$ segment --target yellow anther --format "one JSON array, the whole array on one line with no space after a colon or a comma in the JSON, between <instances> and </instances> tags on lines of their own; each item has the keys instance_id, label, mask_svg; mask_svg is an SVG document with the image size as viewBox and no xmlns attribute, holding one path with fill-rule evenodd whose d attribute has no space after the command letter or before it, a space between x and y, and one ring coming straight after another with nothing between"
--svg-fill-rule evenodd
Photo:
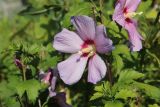
<instances>
[{"instance_id":1,"label":"yellow anther","mask_svg":"<svg viewBox=\"0 0 160 107\"><path fill-rule=\"evenodd\" d=\"M88 54L88 57L90 57L94 55L95 53L96 52L92 51Z\"/></svg>"},{"instance_id":2,"label":"yellow anther","mask_svg":"<svg viewBox=\"0 0 160 107\"><path fill-rule=\"evenodd\" d=\"M82 49L81 52L84 53L91 53L89 52L94 51L95 53L96 49L94 45L88 45L88 47Z\"/></svg>"},{"instance_id":3,"label":"yellow anther","mask_svg":"<svg viewBox=\"0 0 160 107\"><path fill-rule=\"evenodd\" d=\"M88 53L88 57L90 57L94 55L96 51L96 49L95 45L89 45L85 48L82 48L78 53L82 55L84 53Z\"/></svg>"},{"instance_id":4,"label":"yellow anther","mask_svg":"<svg viewBox=\"0 0 160 107\"><path fill-rule=\"evenodd\" d=\"M126 13L123 15L127 18L131 18L137 15L140 15L144 12L137 12L139 13L133 12L127 12L129 13Z\"/></svg>"}]
</instances>

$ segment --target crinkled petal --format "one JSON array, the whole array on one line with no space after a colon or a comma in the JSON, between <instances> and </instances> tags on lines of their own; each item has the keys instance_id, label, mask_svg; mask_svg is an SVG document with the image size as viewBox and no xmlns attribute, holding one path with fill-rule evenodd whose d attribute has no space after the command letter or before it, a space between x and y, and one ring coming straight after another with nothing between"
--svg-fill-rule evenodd
<instances>
[{"instance_id":1,"label":"crinkled petal","mask_svg":"<svg viewBox=\"0 0 160 107\"><path fill-rule=\"evenodd\" d=\"M126 0L126 2L125 6L129 12L133 12L136 11L137 8L141 1L142 0Z\"/></svg>"},{"instance_id":2,"label":"crinkled petal","mask_svg":"<svg viewBox=\"0 0 160 107\"><path fill-rule=\"evenodd\" d=\"M46 84L50 84L51 74L51 72L44 73L42 70L39 75L40 80Z\"/></svg>"},{"instance_id":3,"label":"crinkled petal","mask_svg":"<svg viewBox=\"0 0 160 107\"><path fill-rule=\"evenodd\" d=\"M123 12L123 7L121 3L119 2L117 2L115 9L113 14L112 19L122 26L126 25L125 24L125 18Z\"/></svg>"},{"instance_id":4,"label":"crinkled petal","mask_svg":"<svg viewBox=\"0 0 160 107\"><path fill-rule=\"evenodd\" d=\"M90 82L94 84L95 84L103 78L104 78L104 77L106 74L107 69L105 64L104 61L99 57L101 56L95 55L89 60L88 76L88 82Z\"/></svg>"},{"instance_id":5,"label":"crinkled petal","mask_svg":"<svg viewBox=\"0 0 160 107\"><path fill-rule=\"evenodd\" d=\"M53 76L51 82L51 90L54 91L55 89L57 77Z\"/></svg>"},{"instance_id":6,"label":"crinkled petal","mask_svg":"<svg viewBox=\"0 0 160 107\"><path fill-rule=\"evenodd\" d=\"M68 59L64 61L59 63L58 65L58 69L60 77L65 83L70 85L75 83L79 81L84 71L85 67L87 63L87 59L89 58L85 57L81 57L81 55L77 53L78 54L75 54L71 55Z\"/></svg>"},{"instance_id":7,"label":"crinkled petal","mask_svg":"<svg viewBox=\"0 0 160 107\"><path fill-rule=\"evenodd\" d=\"M100 53L105 53L111 51L113 49L112 40L111 41L108 37L107 39L106 30L104 26L105 25L100 25L96 27L96 36L94 42L95 40L96 50Z\"/></svg>"},{"instance_id":8,"label":"crinkled petal","mask_svg":"<svg viewBox=\"0 0 160 107\"><path fill-rule=\"evenodd\" d=\"M77 31L80 36L84 41L89 39L93 40L95 37L95 23L93 19L87 16L73 16L71 19L72 24L74 25Z\"/></svg>"},{"instance_id":9,"label":"crinkled petal","mask_svg":"<svg viewBox=\"0 0 160 107\"><path fill-rule=\"evenodd\" d=\"M53 97L57 95L57 94L54 90L53 92L51 87L48 88L49 92L49 97Z\"/></svg>"},{"instance_id":10,"label":"crinkled petal","mask_svg":"<svg viewBox=\"0 0 160 107\"><path fill-rule=\"evenodd\" d=\"M53 76L51 80L51 86L49 88L49 96L52 97L56 95L55 89L57 78L56 76Z\"/></svg>"},{"instance_id":11,"label":"crinkled petal","mask_svg":"<svg viewBox=\"0 0 160 107\"><path fill-rule=\"evenodd\" d=\"M70 53L74 53L78 52L81 48L81 46L83 43L83 42L79 36L77 34L66 29L63 29L61 32L56 35L55 34L53 45L53 47L57 50L61 52Z\"/></svg>"},{"instance_id":12,"label":"crinkled petal","mask_svg":"<svg viewBox=\"0 0 160 107\"><path fill-rule=\"evenodd\" d=\"M127 31L128 29L129 36L129 40L131 44L130 48L131 48L132 51L140 51L142 48L142 39L143 39L139 33L138 32L135 25L132 23L128 23L126 26Z\"/></svg>"}]
</instances>

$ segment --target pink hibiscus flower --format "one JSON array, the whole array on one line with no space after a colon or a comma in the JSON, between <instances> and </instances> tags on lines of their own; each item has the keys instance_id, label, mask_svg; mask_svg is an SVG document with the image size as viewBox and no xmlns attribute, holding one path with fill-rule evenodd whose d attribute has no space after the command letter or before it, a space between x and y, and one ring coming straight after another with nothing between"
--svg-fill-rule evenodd
<instances>
[{"instance_id":1,"label":"pink hibiscus flower","mask_svg":"<svg viewBox=\"0 0 160 107\"><path fill-rule=\"evenodd\" d=\"M112 50L113 49L112 42L109 38L106 38L106 34L105 27L101 25L96 26L96 25L93 19L87 16L75 16L71 18L72 25L73 24L74 25L77 31L76 33L68 30L64 28L61 32L56 35L55 36L53 44L53 47L57 50L61 52L68 53L72 53L72 54L67 60L60 62L57 66L61 79L67 84L73 84L79 81L82 76L88 61L88 82L94 83L95 84L99 81L106 75L106 71L107 71L105 63L97 53L106 53Z\"/></svg>"},{"instance_id":2,"label":"pink hibiscus flower","mask_svg":"<svg viewBox=\"0 0 160 107\"><path fill-rule=\"evenodd\" d=\"M132 51L140 51L142 48L142 41L141 43L142 38L140 34L138 33L137 28L137 22L133 19L131 18L138 14L142 14L142 12L138 13L135 12L138 6L141 1L142 0L118 0L116 5L114 13L112 19L113 17L113 21L114 20L128 31L129 35L129 40L131 44L130 47Z\"/></svg>"}]
</instances>

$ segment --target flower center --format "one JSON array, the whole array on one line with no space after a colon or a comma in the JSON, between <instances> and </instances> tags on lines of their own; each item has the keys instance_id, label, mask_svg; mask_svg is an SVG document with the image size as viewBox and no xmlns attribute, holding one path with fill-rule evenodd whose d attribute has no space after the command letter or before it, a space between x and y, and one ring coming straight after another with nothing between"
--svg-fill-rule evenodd
<instances>
[{"instance_id":1,"label":"flower center","mask_svg":"<svg viewBox=\"0 0 160 107\"><path fill-rule=\"evenodd\" d=\"M84 57L91 57L96 53L96 49L95 44L93 40L86 40L83 44L81 50L78 52Z\"/></svg>"},{"instance_id":2,"label":"flower center","mask_svg":"<svg viewBox=\"0 0 160 107\"><path fill-rule=\"evenodd\" d=\"M124 8L123 12L126 19L127 18L132 18L136 16L136 15L140 15L144 12L128 12L127 8Z\"/></svg>"}]
</instances>

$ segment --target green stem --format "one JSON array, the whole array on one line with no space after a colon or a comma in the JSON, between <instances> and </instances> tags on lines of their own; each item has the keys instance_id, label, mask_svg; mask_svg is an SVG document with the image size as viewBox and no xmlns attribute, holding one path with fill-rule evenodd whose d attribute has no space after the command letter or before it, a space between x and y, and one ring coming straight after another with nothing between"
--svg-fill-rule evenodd
<instances>
[{"instance_id":1,"label":"green stem","mask_svg":"<svg viewBox=\"0 0 160 107\"><path fill-rule=\"evenodd\" d=\"M40 98L39 100L38 98L38 103L39 107L42 107L41 102Z\"/></svg>"},{"instance_id":2,"label":"green stem","mask_svg":"<svg viewBox=\"0 0 160 107\"><path fill-rule=\"evenodd\" d=\"M25 107L28 107L29 102L28 104L28 98L26 90L24 93L24 103ZM23 77L23 81L26 81L26 66L23 66L22 73Z\"/></svg>"},{"instance_id":3,"label":"green stem","mask_svg":"<svg viewBox=\"0 0 160 107\"><path fill-rule=\"evenodd\" d=\"M23 75L23 81L26 81L26 73L24 67L22 71Z\"/></svg>"},{"instance_id":4,"label":"green stem","mask_svg":"<svg viewBox=\"0 0 160 107\"><path fill-rule=\"evenodd\" d=\"M107 69L108 73L108 77L110 84L111 87L113 83L112 78L112 74L110 65L106 60Z\"/></svg>"},{"instance_id":5,"label":"green stem","mask_svg":"<svg viewBox=\"0 0 160 107\"><path fill-rule=\"evenodd\" d=\"M42 107L46 107L45 106L48 102L50 97L47 97L47 100L43 103Z\"/></svg>"}]
</instances>

